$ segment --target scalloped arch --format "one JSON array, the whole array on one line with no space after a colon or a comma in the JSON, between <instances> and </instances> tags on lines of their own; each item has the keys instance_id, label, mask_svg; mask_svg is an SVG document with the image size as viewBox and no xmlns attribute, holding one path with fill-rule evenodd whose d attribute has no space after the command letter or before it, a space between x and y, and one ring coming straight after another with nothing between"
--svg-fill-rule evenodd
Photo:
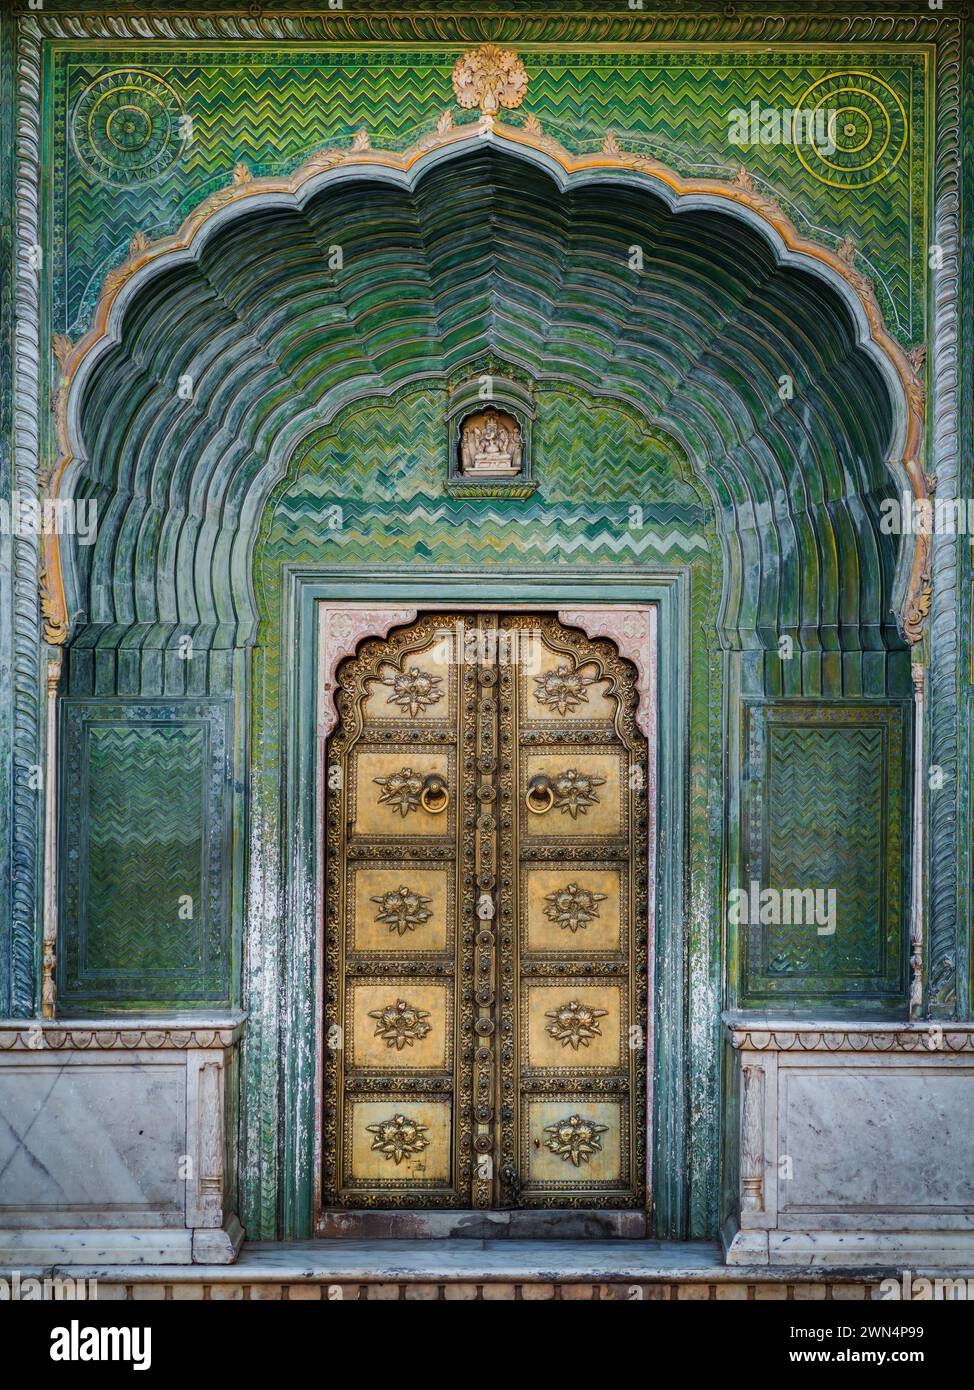
<instances>
[{"instance_id":1,"label":"scalloped arch","mask_svg":"<svg viewBox=\"0 0 974 1390\"><path fill-rule=\"evenodd\" d=\"M91 331L64 358L58 407L59 459L52 474L51 495L97 497L100 536L89 554L48 540L43 597L48 641L64 641L72 620L158 635L193 629L222 646L253 640L256 616L251 583L252 546L264 504L300 440L354 400L391 394L411 380L445 378L464 363L494 351L536 379L570 381L627 403L678 444L711 492L724 554L723 641L737 647L765 646L791 630L805 647L882 647L891 601L908 640L916 641L929 598L929 556L923 536L896 554L878 527L878 503L892 480L918 497L928 494L919 458L923 398L909 361L887 334L868 284L838 255L802 240L779 210L742 176L735 184L682 179L654 161L618 152L576 158L539 132L486 121L427 137L402 155L373 150L325 151L287 179L250 180L239 167L234 184L203 201L174 236L149 244L136 237L127 264L107 278ZM795 379L795 400L781 401L777 383L785 374ZM342 245L343 269L329 268L329 247ZM179 377L193 380L193 400L178 398ZM643 247L642 272L628 265L632 245Z\"/></svg>"}]
</instances>

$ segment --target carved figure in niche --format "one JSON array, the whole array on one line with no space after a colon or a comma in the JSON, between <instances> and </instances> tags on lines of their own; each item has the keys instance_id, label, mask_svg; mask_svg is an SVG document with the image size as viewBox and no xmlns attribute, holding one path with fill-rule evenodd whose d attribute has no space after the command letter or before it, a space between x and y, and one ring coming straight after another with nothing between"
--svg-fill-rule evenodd
<instances>
[{"instance_id":1,"label":"carved figure in niche","mask_svg":"<svg viewBox=\"0 0 974 1390\"><path fill-rule=\"evenodd\" d=\"M460 449L461 473L466 476L495 477L514 477L522 471L523 439L519 424L512 415L490 408L471 415L464 420L461 430Z\"/></svg>"}]
</instances>

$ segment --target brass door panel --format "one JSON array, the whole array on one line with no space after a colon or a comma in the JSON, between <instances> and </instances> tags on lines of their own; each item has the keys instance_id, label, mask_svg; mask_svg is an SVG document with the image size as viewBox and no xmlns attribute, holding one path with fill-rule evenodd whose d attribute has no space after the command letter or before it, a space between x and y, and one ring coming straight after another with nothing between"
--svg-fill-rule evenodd
<instances>
[{"instance_id":1,"label":"brass door panel","mask_svg":"<svg viewBox=\"0 0 974 1390\"><path fill-rule=\"evenodd\" d=\"M592 641L545 615L430 615L386 639L369 641L339 669L338 727L329 744L326 771L323 1206L332 1208L646 1208L647 748L635 724L635 673L608 641Z\"/></svg>"}]
</instances>

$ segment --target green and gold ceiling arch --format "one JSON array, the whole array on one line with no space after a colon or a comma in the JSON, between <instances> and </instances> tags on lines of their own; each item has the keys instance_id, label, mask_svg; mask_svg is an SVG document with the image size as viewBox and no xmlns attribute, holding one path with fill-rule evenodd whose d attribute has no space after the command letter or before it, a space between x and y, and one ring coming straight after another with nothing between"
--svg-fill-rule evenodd
<instances>
[{"instance_id":1,"label":"green and gold ceiling arch","mask_svg":"<svg viewBox=\"0 0 974 1390\"><path fill-rule=\"evenodd\" d=\"M457 127L446 112L436 130L402 154L373 150L364 131L350 151L325 150L288 178L254 179L239 165L232 185L204 200L175 235L151 244L135 237L127 263L108 277L89 334L64 351L58 409L60 455L51 477L51 494L98 499L98 543L61 554L50 537L43 598L49 641L63 641L80 617L107 630L195 631L224 646L252 640L256 625L250 553L264 503L298 443L354 400L388 397L411 381L453 379L463 366L496 355L536 382L564 381L625 404L678 446L711 493L725 557L722 639L731 646L769 647L785 629L810 648L880 647L897 640L888 623L891 601L906 639L916 641L929 598L927 537L900 546L879 531L877 507L892 485L924 497L928 487L918 460L924 401L910 362L886 333L876 301L848 255L804 242L742 169L733 183L682 179L654 160L623 152L610 137L598 156L571 156L533 122L507 127L481 95L482 119Z\"/></svg>"}]
</instances>

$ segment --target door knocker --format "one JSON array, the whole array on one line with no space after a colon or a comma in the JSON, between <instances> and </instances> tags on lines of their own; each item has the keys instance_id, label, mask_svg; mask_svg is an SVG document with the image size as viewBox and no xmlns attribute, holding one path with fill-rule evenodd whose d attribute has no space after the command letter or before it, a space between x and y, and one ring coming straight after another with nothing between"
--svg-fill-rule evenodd
<instances>
[{"instance_id":1,"label":"door knocker","mask_svg":"<svg viewBox=\"0 0 974 1390\"><path fill-rule=\"evenodd\" d=\"M525 799L528 810L536 814L543 814L549 811L554 804L555 798L554 790L549 778L543 775L536 775L530 779Z\"/></svg>"},{"instance_id":2,"label":"door knocker","mask_svg":"<svg viewBox=\"0 0 974 1390\"><path fill-rule=\"evenodd\" d=\"M450 796L448 786L444 778L436 774L429 774L424 780L420 798L421 806L430 814L436 815L446 811L449 802Z\"/></svg>"}]
</instances>

